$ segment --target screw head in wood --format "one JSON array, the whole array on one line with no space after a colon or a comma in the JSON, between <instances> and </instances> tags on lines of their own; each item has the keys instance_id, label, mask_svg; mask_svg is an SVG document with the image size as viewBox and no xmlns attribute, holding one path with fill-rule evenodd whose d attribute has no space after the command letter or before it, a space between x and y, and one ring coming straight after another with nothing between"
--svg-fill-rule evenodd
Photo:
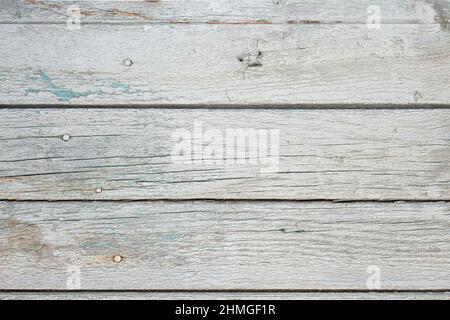
<instances>
[{"instance_id":1,"label":"screw head in wood","mask_svg":"<svg viewBox=\"0 0 450 320\"><path fill-rule=\"evenodd\" d=\"M97 193L101 193L102 191L102 189L100 188L98 188L94 191Z\"/></svg>"},{"instance_id":2,"label":"screw head in wood","mask_svg":"<svg viewBox=\"0 0 450 320\"><path fill-rule=\"evenodd\" d=\"M69 136L71 135L65 134L62 136L62 140L67 142L68 141L69 141L71 137Z\"/></svg>"},{"instance_id":3,"label":"screw head in wood","mask_svg":"<svg viewBox=\"0 0 450 320\"><path fill-rule=\"evenodd\" d=\"M123 259L122 256L118 255L116 255L113 257L113 261L117 263L120 263L122 260Z\"/></svg>"}]
</instances>

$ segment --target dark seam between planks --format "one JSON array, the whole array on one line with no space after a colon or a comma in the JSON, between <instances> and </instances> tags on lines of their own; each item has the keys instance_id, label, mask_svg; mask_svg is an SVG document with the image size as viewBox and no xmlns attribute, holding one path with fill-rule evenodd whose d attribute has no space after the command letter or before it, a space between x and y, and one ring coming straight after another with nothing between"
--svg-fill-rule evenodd
<instances>
[{"instance_id":1,"label":"dark seam between planks","mask_svg":"<svg viewBox=\"0 0 450 320\"><path fill-rule=\"evenodd\" d=\"M63 203L80 202L105 202L128 203L140 202L144 203L146 202L153 203L157 202L178 203L205 202L214 203L212 202L223 203L227 203L231 202L240 203L244 202L261 203L301 203L306 202L339 203L419 203L446 203L450 202L450 199L250 199L231 199L203 198L180 198L176 199L166 198L162 198L148 199L144 198L140 199L61 199L57 200L47 199L0 199L0 202L59 202Z\"/></svg>"},{"instance_id":2,"label":"dark seam between planks","mask_svg":"<svg viewBox=\"0 0 450 320\"><path fill-rule=\"evenodd\" d=\"M244 109L267 110L282 109L317 110L366 110L394 110L398 109L403 110L417 110L450 109L450 102L448 103L396 104L382 103L354 103L348 104L340 103L332 104L334 103L314 104L309 103L301 104L278 104L280 103L269 104L185 104L187 105L179 104L168 105L154 104L147 105L143 104L110 104L106 105L96 104L81 104L77 105L61 104L56 104L52 103L48 104L0 104L0 110L15 109L76 109L139 109L143 110L150 109L171 109L175 110L182 109L221 109L225 110Z\"/></svg>"},{"instance_id":3,"label":"dark seam between planks","mask_svg":"<svg viewBox=\"0 0 450 320\"><path fill-rule=\"evenodd\" d=\"M443 288L439 289L382 289L378 290L358 289L212 289L208 290L198 289L84 289L78 290L56 289L0 289L0 293L450 293L450 289Z\"/></svg>"}]
</instances>

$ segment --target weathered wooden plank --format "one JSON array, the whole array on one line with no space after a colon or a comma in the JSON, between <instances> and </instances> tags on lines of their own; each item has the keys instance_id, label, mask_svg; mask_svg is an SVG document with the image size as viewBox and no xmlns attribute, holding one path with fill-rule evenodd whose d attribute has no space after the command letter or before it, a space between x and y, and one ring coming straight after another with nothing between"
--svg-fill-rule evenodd
<instances>
[{"instance_id":1,"label":"weathered wooden plank","mask_svg":"<svg viewBox=\"0 0 450 320\"><path fill-rule=\"evenodd\" d=\"M34 293L24 292L0 293L0 300L126 300L130 299L135 300L450 300L450 292L344 292L304 292L286 293L282 292L268 293L229 293L225 292L211 293L185 292L181 293L173 292L69 292L38 292Z\"/></svg>"},{"instance_id":2,"label":"weathered wooden plank","mask_svg":"<svg viewBox=\"0 0 450 320\"><path fill-rule=\"evenodd\" d=\"M117 1L103 1L99 0L80 1L58 0L54 1L42 0L2 0L2 6L0 10L0 23L31 23L35 22L60 23L65 23L70 13L69 8L74 5L79 7L82 23L97 22L107 22L184 23L235 24L277 24L366 23L375 12L374 4L378 7L380 12L380 23L384 24L399 23L444 23L448 20L450 4L449 0L425 0L421 1L407 0L379 0L375 2L368 0L331 0L321 1L299 0L230 0L226 1L218 0L203 1L195 0L163 0L131 1L127 0Z\"/></svg>"},{"instance_id":3,"label":"weathered wooden plank","mask_svg":"<svg viewBox=\"0 0 450 320\"><path fill-rule=\"evenodd\" d=\"M0 104L7 105L25 104L46 105L50 104L135 105L219 105L240 106L244 105L335 104L419 104L448 105L450 98L448 87L450 80L450 33L437 25L385 25L379 30L369 29L365 24L309 25L128 25L85 25L79 30L68 30L65 25L20 25L2 24L0 30Z\"/></svg>"},{"instance_id":4,"label":"weathered wooden plank","mask_svg":"<svg viewBox=\"0 0 450 320\"><path fill-rule=\"evenodd\" d=\"M87 290L156 289L227 289L365 289L370 288L413 290L446 289L450 288L450 244L448 240L448 230L450 223L450 203L405 203L261 202L0 202L0 289L66 289L68 285ZM80 283L75 280L79 274Z\"/></svg>"},{"instance_id":5,"label":"weathered wooden plank","mask_svg":"<svg viewBox=\"0 0 450 320\"><path fill-rule=\"evenodd\" d=\"M450 109L426 110L269 110L127 109L0 109L0 198L6 200L46 200L209 199L356 200L450 200Z\"/></svg>"}]
</instances>

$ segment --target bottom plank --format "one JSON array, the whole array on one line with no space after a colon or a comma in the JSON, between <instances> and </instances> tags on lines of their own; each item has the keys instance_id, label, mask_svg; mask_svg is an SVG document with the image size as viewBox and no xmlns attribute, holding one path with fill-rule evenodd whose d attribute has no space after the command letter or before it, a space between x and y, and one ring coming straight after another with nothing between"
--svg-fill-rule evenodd
<instances>
[{"instance_id":1,"label":"bottom plank","mask_svg":"<svg viewBox=\"0 0 450 320\"><path fill-rule=\"evenodd\" d=\"M422 290L450 288L450 245L448 234L450 223L450 202L391 203L365 202L338 203L330 202L201 201L159 202L0 202L0 289L19 290L23 289L146 290L196 289L200 290L269 289L395 289Z\"/></svg>"}]
</instances>

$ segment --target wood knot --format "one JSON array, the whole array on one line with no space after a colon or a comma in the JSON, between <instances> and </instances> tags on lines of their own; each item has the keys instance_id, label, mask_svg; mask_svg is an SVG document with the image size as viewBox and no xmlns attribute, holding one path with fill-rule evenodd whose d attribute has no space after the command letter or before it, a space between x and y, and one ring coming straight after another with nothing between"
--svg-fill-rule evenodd
<instances>
[{"instance_id":1,"label":"wood knot","mask_svg":"<svg viewBox=\"0 0 450 320\"><path fill-rule=\"evenodd\" d=\"M244 63L246 68L251 67L259 67L263 66L261 60L263 55L262 51L259 50L254 53L248 53L240 55L237 58L239 62Z\"/></svg>"}]
</instances>

